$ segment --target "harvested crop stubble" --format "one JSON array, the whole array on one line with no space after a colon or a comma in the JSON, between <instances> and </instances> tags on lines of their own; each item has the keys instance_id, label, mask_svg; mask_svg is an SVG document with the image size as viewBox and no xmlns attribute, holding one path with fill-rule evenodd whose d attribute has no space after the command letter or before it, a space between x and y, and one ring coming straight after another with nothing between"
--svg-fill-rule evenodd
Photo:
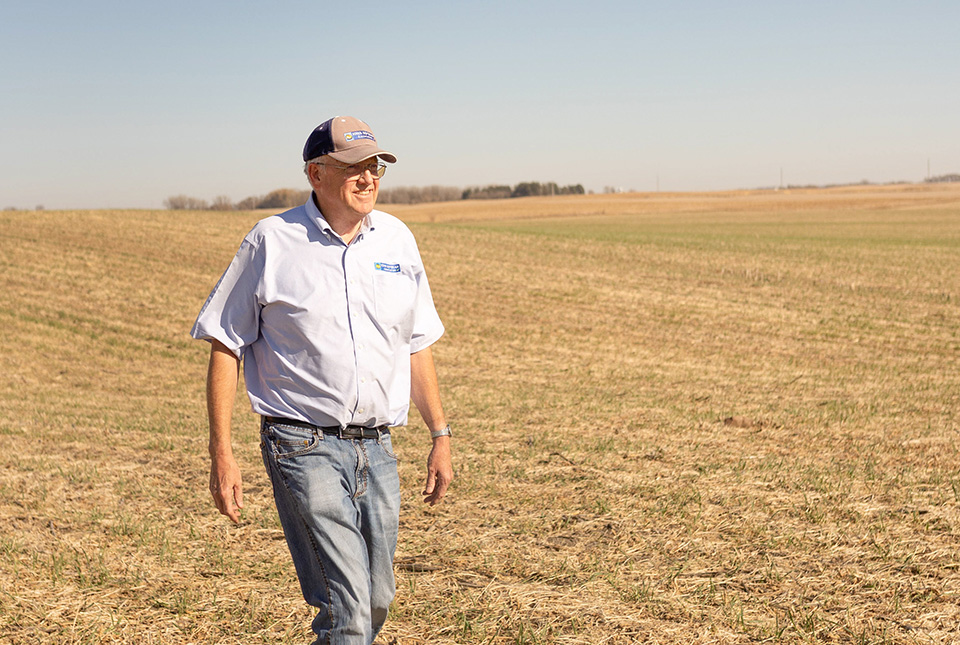
<instances>
[{"instance_id":1,"label":"harvested crop stubble","mask_svg":"<svg viewBox=\"0 0 960 645\"><path fill-rule=\"evenodd\" d=\"M435 348L448 413L456 427L457 482L443 506L417 505L428 438L419 420L395 434L405 500L397 561L398 595L383 643L725 643L776 642L950 643L960 641L960 454L960 188L942 184L801 191L556 197L388 208L413 224L448 334ZM5 297L0 360L0 641L7 643L307 643L311 612L301 601L259 456L257 427L242 396L235 414L235 440L246 483L246 510L237 528L218 515L208 496L204 402L205 347L186 336L194 315L258 213L95 211L0 214L0 279Z\"/></svg>"}]
</instances>

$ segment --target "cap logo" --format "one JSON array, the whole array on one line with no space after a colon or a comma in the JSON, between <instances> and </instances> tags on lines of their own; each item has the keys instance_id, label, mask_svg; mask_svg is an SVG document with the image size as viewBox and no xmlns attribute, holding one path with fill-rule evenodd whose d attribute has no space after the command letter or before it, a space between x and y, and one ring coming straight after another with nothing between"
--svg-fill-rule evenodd
<instances>
[{"instance_id":1,"label":"cap logo","mask_svg":"<svg viewBox=\"0 0 960 645\"><path fill-rule=\"evenodd\" d=\"M344 133L344 138L348 141L352 141L362 139L367 139L375 142L375 138L370 131L363 130L359 130L355 131Z\"/></svg>"}]
</instances>

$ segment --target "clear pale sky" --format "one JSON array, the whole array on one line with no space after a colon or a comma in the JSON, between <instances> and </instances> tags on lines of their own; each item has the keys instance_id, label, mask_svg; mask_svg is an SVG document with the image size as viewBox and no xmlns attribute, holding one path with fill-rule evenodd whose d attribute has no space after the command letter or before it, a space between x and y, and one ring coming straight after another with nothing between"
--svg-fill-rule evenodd
<instances>
[{"instance_id":1,"label":"clear pale sky","mask_svg":"<svg viewBox=\"0 0 960 645\"><path fill-rule=\"evenodd\" d=\"M235 201L283 187L306 188L300 153L307 135L319 123L336 114L356 115L370 123L381 145L399 156L382 186L459 186L555 181L600 192L606 186L647 191L684 191L762 187L786 184L922 181L928 174L960 173L960 2L734 1L557 1L299 2L4 0L0 6L0 208L160 208L167 196L182 194L209 200L223 194Z\"/></svg>"}]
</instances>

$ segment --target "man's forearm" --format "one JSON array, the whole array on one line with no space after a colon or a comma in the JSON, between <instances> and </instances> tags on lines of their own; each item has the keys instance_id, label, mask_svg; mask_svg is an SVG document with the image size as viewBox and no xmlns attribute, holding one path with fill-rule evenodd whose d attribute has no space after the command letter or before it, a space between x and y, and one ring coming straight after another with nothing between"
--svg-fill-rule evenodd
<instances>
[{"instance_id":1,"label":"man's forearm","mask_svg":"<svg viewBox=\"0 0 960 645\"><path fill-rule=\"evenodd\" d=\"M232 411L235 400L239 374L239 359L219 342L213 341L208 369L207 384L207 402L209 422L209 450L211 459L210 490L219 511L236 523L240 520L240 511L243 507L242 479L239 468L233 454L231 440Z\"/></svg>"},{"instance_id":2,"label":"man's forearm","mask_svg":"<svg viewBox=\"0 0 960 645\"><path fill-rule=\"evenodd\" d=\"M440 430L447 425L441 401L438 381L431 349L429 347L411 355L411 397L428 428L432 431Z\"/></svg>"},{"instance_id":3,"label":"man's forearm","mask_svg":"<svg viewBox=\"0 0 960 645\"><path fill-rule=\"evenodd\" d=\"M431 350L428 348L411 355L411 397L429 429L433 432L443 429L447 424L440 398L438 381ZM432 446L427 462L427 477L423 493L425 502L434 506L443 499L454 477L452 466L451 447L451 436L440 436L433 439Z\"/></svg>"},{"instance_id":4,"label":"man's forearm","mask_svg":"<svg viewBox=\"0 0 960 645\"><path fill-rule=\"evenodd\" d=\"M211 351L207 377L207 406L209 426L209 447L211 458L217 455L232 454L231 441L231 430L232 416L239 376L239 359L219 341L213 341Z\"/></svg>"}]
</instances>

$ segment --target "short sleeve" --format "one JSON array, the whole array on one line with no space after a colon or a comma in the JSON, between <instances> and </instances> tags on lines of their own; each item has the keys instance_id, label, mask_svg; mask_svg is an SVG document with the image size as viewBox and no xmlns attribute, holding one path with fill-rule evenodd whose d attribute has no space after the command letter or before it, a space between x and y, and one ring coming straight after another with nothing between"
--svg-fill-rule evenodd
<instances>
[{"instance_id":1,"label":"short sleeve","mask_svg":"<svg viewBox=\"0 0 960 645\"><path fill-rule=\"evenodd\" d=\"M422 269L417 275L417 288L415 304L415 319L410 348L411 353L415 353L435 343L443 334L445 330L440 318L436 310L426 274Z\"/></svg>"},{"instance_id":2,"label":"short sleeve","mask_svg":"<svg viewBox=\"0 0 960 645\"><path fill-rule=\"evenodd\" d=\"M242 355L243 349L258 339L260 312L259 293L263 271L263 257L248 237L243 243L232 261L206 300L190 333L194 339L218 340L238 357Z\"/></svg>"}]
</instances>

